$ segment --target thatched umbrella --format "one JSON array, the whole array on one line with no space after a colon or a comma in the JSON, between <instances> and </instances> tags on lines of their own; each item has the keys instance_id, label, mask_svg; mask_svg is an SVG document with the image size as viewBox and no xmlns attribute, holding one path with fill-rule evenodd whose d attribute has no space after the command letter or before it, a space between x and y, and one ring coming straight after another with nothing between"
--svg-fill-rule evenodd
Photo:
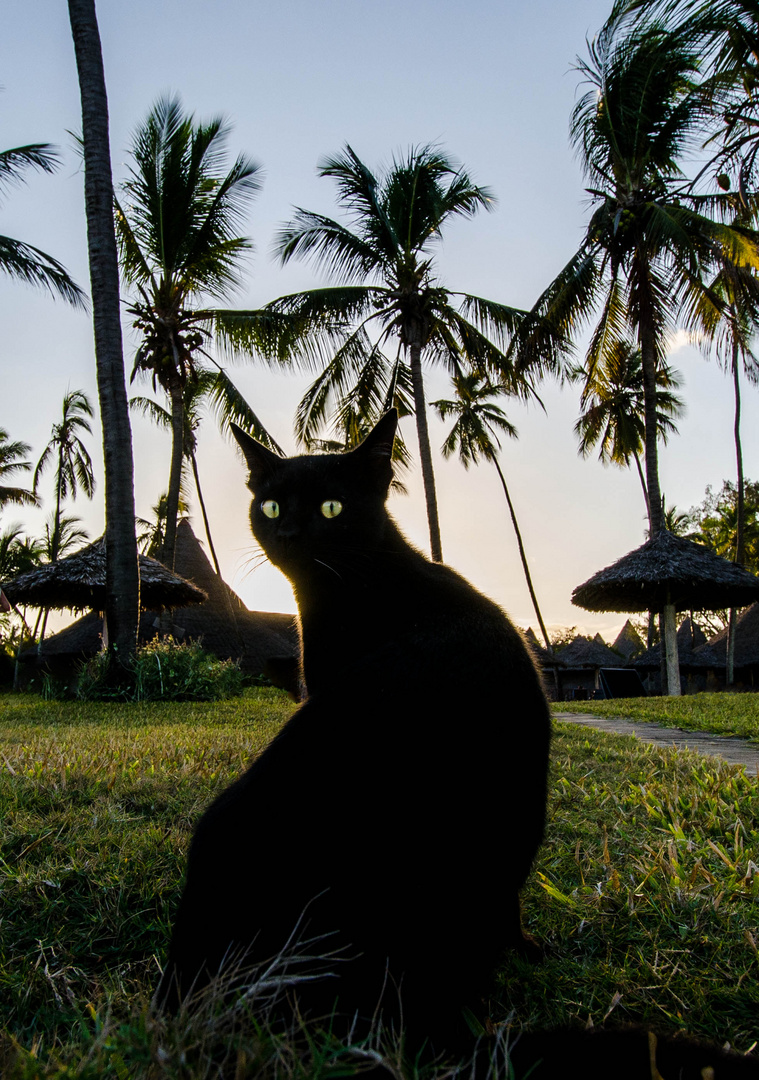
<instances>
[{"instance_id":1,"label":"thatched umbrella","mask_svg":"<svg viewBox=\"0 0 759 1080\"><path fill-rule=\"evenodd\" d=\"M663 611L665 616L664 637L666 651L669 695L680 694L680 682L675 623L675 611L692 610L709 610L750 604L759 598L759 579L740 567L714 554L701 545L663 530L659 534L576 588L572 595L572 602L588 610L609 612Z\"/></svg>"},{"instance_id":2,"label":"thatched umbrella","mask_svg":"<svg viewBox=\"0 0 759 1080\"><path fill-rule=\"evenodd\" d=\"M103 611L105 607L106 585L106 562L105 539L101 538L75 554L26 572L3 584L3 590L11 603L58 609L93 610ZM153 610L178 607L203 602L207 595L192 583L174 574L155 559L140 554L139 561L141 607Z\"/></svg>"}]
</instances>

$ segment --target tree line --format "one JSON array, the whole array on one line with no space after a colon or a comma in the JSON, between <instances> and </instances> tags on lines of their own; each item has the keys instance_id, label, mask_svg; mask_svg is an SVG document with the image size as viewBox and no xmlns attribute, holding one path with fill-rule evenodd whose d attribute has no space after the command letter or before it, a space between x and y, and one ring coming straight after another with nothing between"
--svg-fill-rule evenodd
<instances>
[{"instance_id":1,"label":"tree line","mask_svg":"<svg viewBox=\"0 0 759 1080\"><path fill-rule=\"evenodd\" d=\"M658 444L676 431L679 377L666 362L667 339L678 325L693 331L732 376L736 406L736 561L745 562L745 486L740 439L741 378L759 374L750 344L759 318L756 164L759 138L754 95L759 16L747 1L620 0L576 67L587 89L570 116L570 139L584 170L592 208L579 248L528 310L458 291L439 278L434 249L449 222L494 209L494 196L441 148L422 144L397 155L384 171L374 171L348 146L321 161L319 174L335 183L339 216L333 218L298 207L275 239L280 263L302 258L326 273L330 285L281 297L254 311L223 306L240 277L250 239L239 234L242 214L260 186L260 168L243 154L229 166L225 156L226 125L219 119L198 123L175 96L161 98L134 134L129 176L114 197L109 178L101 181L99 208L88 193L88 231L97 219L110 225L133 324L140 339L132 370L162 392L166 405L140 397L135 405L172 431L172 449L161 555L171 567L184 461L193 464L200 403L209 403L224 428L232 419L275 450L277 445L215 357L218 348L247 359L316 375L296 410L296 435L307 448L351 449L389 406L415 419L433 559L443 559L428 409L455 421L442 452L457 453L465 467L483 458L498 470L539 624L549 644L499 453L502 438L518 434L498 401L538 399L539 381L550 375L581 383L581 413L576 429L583 455L598 447L602 461L638 469L651 537L667 525L658 472ZM69 0L82 94L86 185L98 180L95 151L108 147L102 121L106 100L93 0ZM83 296L59 264L38 252L35 271L4 267L81 305ZM451 376L452 397L432 403L425 396L424 367L439 365ZM36 147L28 156L8 150L5 167L52 167L50 147ZM134 549L134 497L110 512ZM114 296L92 276L93 308ZM103 425L108 489L109 444L124 429ZM396 452L401 466L409 460L409 448L400 441ZM115 344L114 331L100 337L100 350ZM587 328L591 337L581 360L577 350ZM95 242L95 268L107 244Z\"/></svg>"}]
</instances>

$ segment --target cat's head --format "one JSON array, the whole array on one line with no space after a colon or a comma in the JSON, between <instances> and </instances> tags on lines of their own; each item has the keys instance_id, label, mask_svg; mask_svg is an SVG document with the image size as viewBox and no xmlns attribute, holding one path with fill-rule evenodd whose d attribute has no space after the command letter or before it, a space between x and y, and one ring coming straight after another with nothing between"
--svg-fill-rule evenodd
<instances>
[{"instance_id":1,"label":"cat's head","mask_svg":"<svg viewBox=\"0 0 759 1080\"><path fill-rule=\"evenodd\" d=\"M250 471L248 486L253 494L250 516L252 532L270 560L289 576L301 577L320 565L339 574L342 568L358 559L365 559L368 553L379 545L388 519L384 505L392 476L391 457L398 413L394 409L386 413L358 447L344 454L324 454L283 458L264 447L235 425L231 425Z\"/></svg>"}]
</instances>

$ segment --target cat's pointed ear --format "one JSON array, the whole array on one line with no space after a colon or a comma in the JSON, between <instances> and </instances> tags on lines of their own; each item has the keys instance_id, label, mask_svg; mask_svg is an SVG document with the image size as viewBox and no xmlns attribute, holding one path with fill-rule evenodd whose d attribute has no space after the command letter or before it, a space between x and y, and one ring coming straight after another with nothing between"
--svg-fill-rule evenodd
<instances>
[{"instance_id":1,"label":"cat's pointed ear","mask_svg":"<svg viewBox=\"0 0 759 1080\"><path fill-rule=\"evenodd\" d=\"M352 453L354 460L360 461L370 468L380 485L386 489L392 480L393 472L391 460L394 440L398 419L397 409L393 408L383 415L375 426Z\"/></svg>"},{"instance_id":2,"label":"cat's pointed ear","mask_svg":"<svg viewBox=\"0 0 759 1080\"><path fill-rule=\"evenodd\" d=\"M357 449L363 454L379 460L384 459L391 461L395 434L398 421L398 409L392 408L382 416L375 426L364 439Z\"/></svg>"},{"instance_id":3,"label":"cat's pointed ear","mask_svg":"<svg viewBox=\"0 0 759 1080\"><path fill-rule=\"evenodd\" d=\"M248 486L254 492L258 486L282 459L253 438L235 423L231 422L230 428L244 455L250 474Z\"/></svg>"}]
</instances>

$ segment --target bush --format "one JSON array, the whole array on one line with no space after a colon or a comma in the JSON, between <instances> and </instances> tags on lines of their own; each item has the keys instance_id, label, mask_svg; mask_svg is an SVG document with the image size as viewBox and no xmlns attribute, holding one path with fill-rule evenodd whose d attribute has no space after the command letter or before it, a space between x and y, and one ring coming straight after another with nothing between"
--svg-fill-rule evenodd
<instances>
[{"instance_id":1,"label":"bush","mask_svg":"<svg viewBox=\"0 0 759 1080\"><path fill-rule=\"evenodd\" d=\"M131 668L133 677L131 687L115 686L111 675L109 653L102 652L84 666L76 684L76 696L83 700L103 700L116 698L135 701L211 701L238 695L242 692L244 677L238 665L230 660L220 660L206 651L196 642L178 643L170 638L156 639L138 648Z\"/></svg>"}]
</instances>

